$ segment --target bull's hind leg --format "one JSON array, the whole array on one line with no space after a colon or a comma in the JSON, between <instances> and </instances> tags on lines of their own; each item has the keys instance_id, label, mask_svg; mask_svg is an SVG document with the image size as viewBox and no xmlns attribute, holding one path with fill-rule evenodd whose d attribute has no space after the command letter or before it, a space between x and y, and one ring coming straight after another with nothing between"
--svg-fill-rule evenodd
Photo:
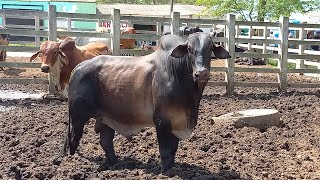
<instances>
[{"instance_id":1,"label":"bull's hind leg","mask_svg":"<svg viewBox=\"0 0 320 180\"><path fill-rule=\"evenodd\" d=\"M93 107L86 101L80 98L71 104L69 108L69 115L71 126L70 141L69 146L70 144L70 154L73 155L78 147L83 134L83 130L85 125L90 118L93 117L93 111L94 113Z\"/></svg>"},{"instance_id":2,"label":"bull's hind leg","mask_svg":"<svg viewBox=\"0 0 320 180\"><path fill-rule=\"evenodd\" d=\"M113 129L106 125L100 122L95 122L98 123L100 134L100 144L105 152L107 160L108 163L112 165L116 163L117 163L118 160L115 154L113 140L115 132Z\"/></svg>"},{"instance_id":3,"label":"bull's hind leg","mask_svg":"<svg viewBox=\"0 0 320 180\"><path fill-rule=\"evenodd\" d=\"M178 147L179 139L171 133L171 128L169 123L165 122L158 122L157 124L156 122L157 140L158 138L159 147L161 162L161 172L165 172L173 167L175 155Z\"/></svg>"},{"instance_id":4,"label":"bull's hind leg","mask_svg":"<svg viewBox=\"0 0 320 180\"><path fill-rule=\"evenodd\" d=\"M93 70L94 66L87 64L84 61L83 64L76 67L70 78L69 83L68 93L69 113L69 128L71 128L67 136L70 141L69 143L69 150L71 155L75 153L83 134L83 130L84 126L90 118L95 117L100 107L100 89L99 80L96 75L97 71ZM84 66L87 68L80 68Z\"/></svg>"}]
</instances>

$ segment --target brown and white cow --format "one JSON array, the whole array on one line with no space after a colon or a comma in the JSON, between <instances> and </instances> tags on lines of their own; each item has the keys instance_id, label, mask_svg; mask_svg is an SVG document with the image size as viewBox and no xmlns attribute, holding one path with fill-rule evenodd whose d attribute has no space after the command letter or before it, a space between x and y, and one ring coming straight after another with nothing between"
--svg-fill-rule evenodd
<instances>
[{"instance_id":1,"label":"brown and white cow","mask_svg":"<svg viewBox=\"0 0 320 180\"><path fill-rule=\"evenodd\" d=\"M123 49L133 49L135 45L135 39L120 39L120 48ZM132 27L129 27L121 31L121 34L136 34L136 30Z\"/></svg>"},{"instance_id":2,"label":"brown and white cow","mask_svg":"<svg viewBox=\"0 0 320 180\"><path fill-rule=\"evenodd\" d=\"M172 168L179 140L188 138L194 129L197 123L199 105L203 91L210 77L210 71L211 51L220 59L230 58L229 54L224 48L213 43L212 38L209 34L199 32L189 35L187 40L175 35L165 35L159 39L159 48L154 52L148 55L138 57L102 55L81 63L73 70L70 80L68 95L69 99L69 116L68 131L63 151L65 155L69 151L71 155L75 154L77 148L82 137L84 125L91 118L96 118L95 131L100 134L100 143L106 154L107 160L112 164L116 163L117 159L114 151L113 140L115 132L129 138L147 126L156 127L161 161L161 172Z\"/></svg>"},{"instance_id":3,"label":"brown and white cow","mask_svg":"<svg viewBox=\"0 0 320 180\"><path fill-rule=\"evenodd\" d=\"M34 60L39 56L40 56L42 62L41 67L41 71L45 73L51 73L54 80L57 84L55 85L56 91L66 97L67 93L68 84L71 73L75 66L81 62L92 58L99 55L107 54L111 54L108 47L103 43L90 43L84 46L76 46L74 40L68 37L63 40L58 42L52 41L47 41L43 42L40 46L40 50L31 56L30 62Z\"/></svg>"},{"instance_id":4,"label":"brown and white cow","mask_svg":"<svg viewBox=\"0 0 320 180\"><path fill-rule=\"evenodd\" d=\"M6 45L6 47L9 43L9 38L7 34L0 34L0 45ZM5 50L0 50L0 62L4 62L6 60L7 54ZM1 67L0 67L1 70L3 68Z\"/></svg>"},{"instance_id":5,"label":"brown and white cow","mask_svg":"<svg viewBox=\"0 0 320 180\"><path fill-rule=\"evenodd\" d=\"M75 39L76 45L81 46L85 45L92 42L99 42L104 43L109 47L111 47L111 38L105 38L87 37L76 37ZM120 49L133 49L135 45L135 39L129 39L121 38L120 41ZM128 27L128 28L121 30L121 34L136 34L136 30L132 27ZM97 31L102 33L107 31L107 29L102 27L100 27L96 29Z\"/></svg>"}]
</instances>

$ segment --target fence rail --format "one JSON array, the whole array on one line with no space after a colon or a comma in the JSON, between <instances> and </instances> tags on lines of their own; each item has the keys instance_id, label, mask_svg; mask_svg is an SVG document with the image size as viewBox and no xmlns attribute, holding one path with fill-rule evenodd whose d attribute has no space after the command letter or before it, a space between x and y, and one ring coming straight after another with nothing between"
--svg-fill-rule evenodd
<instances>
[{"instance_id":1,"label":"fence rail","mask_svg":"<svg viewBox=\"0 0 320 180\"><path fill-rule=\"evenodd\" d=\"M228 94L234 93L234 87L270 87L279 88L280 91L285 91L288 87L311 88L319 88L320 84L304 83L288 83L287 76L290 73L307 73L320 74L320 69L309 69L304 65L310 65L320 67L316 62L308 61L309 59L316 60L320 60L320 53L307 50L307 46L312 45L320 45L320 40L315 40L307 39L306 34L306 30L320 29L320 24L297 24L289 23L288 17L281 17L278 22L258 22L236 21L234 15L228 15L225 20L205 19L194 19L180 18L180 13L174 12L170 18L150 17L121 16L119 10L115 9L106 15L79 14L56 12L55 6L50 6L48 12L36 11L24 11L0 10L0 14L3 23L6 23L5 18L10 17L26 18L35 20L35 26L24 26L28 29L14 29L24 27L20 26L8 25L8 29L0 29L0 33L5 34L35 37L35 46L0 46L0 50L15 51L29 51L34 52L38 50L41 38L46 38L43 40L56 40L58 36L110 38L112 42L112 47L110 47L114 55L126 54L137 55L144 55L152 53L152 50L132 49L120 49L120 38L132 39L146 41L157 41L163 33L161 27L164 25L170 25L172 34L178 34L180 27L184 25L198 25L205 28L224 27L225 37L218 37L213 40L216 42L223 42L230 53L232 57L226 60L226 67L211 67L212 71L225 73L225 80L220 82L210 81L208 85L219 86L225 86ZM278 68L249 68L235 67L235 57L262 58L269 58L278 60ZM263 83L251 82L235 82L235 72L274 73L278 75L278 82L267 82ZM96 22L99 27L103 21L108 21L112 22L111 32L100 33L92 29L82 29L70 27L73 21L81 21ZM125 21L129 24L138 23L150 25L154 25L158 28L154 31L137 30L138 34L119 34L120 23ZM53 92L50 79L24 79L2 78L0 83L49 83L49 92ZM2 62L0 67L39 68L39 63L16 63ZM248 48L249 52L243 53L235 53L235 44ZM66 21L69 27L57 27L57 22L62 20ZM270 33L273 29L279 31L279 38L270 37ZM295 62L298 69L288 69L288 62ZM289 30L294 30L296 33L296 38L290 38L288 34ZM241 29L248 28L248 36L241 35ZM59 28L67 29L67 31L58 31ZM40 25L40 21L44 21L44 25ZM253 52L254 49L260 52ZM273 51L279 52L276 55ZM256 35L254 31L258 32Z\"/></svg>"}]
</instances>

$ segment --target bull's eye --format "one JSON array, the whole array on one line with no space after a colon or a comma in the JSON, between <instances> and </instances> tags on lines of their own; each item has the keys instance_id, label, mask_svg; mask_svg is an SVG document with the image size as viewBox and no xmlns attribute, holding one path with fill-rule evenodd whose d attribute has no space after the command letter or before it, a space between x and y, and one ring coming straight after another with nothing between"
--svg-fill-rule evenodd
<instances>
[{"instance_id":1,"label":"bull's eye","mask_svg":"<svg viewBox=\"0 0 320 180\"><path fill-rule=\"evenodd\" d=\"M55 55L59 52L54 52L54 56Z\"/></svg>"},{"instance_id":2,"label":"bull's eye","mask_svg":"<svg viewBox=\"0 0 320 180\"><path fill-rule=\"evenodd\" d=\"M190 47L188 47L188 49L189 53L194 54L195 54L195 51Z\"/></svg>"}]
</instances>

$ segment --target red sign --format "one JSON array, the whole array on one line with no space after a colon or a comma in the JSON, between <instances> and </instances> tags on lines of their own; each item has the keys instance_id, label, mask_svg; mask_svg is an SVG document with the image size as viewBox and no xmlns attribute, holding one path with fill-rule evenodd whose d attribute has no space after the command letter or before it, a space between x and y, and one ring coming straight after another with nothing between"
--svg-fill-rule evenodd
<instances>
[{"instance_id":1,"label":"red sign","mask_svg":"<svg viewBox=\"0 0 320 180\"><path fill-rule=\"evenodd\" d=\"M102 25L104 27L107 29L111 29L112 23L110 22L103 22ZM124 29L128 28L128 23L124 22L121 22L120 25L120 29Z\"/></svg>"}]
</instances>

